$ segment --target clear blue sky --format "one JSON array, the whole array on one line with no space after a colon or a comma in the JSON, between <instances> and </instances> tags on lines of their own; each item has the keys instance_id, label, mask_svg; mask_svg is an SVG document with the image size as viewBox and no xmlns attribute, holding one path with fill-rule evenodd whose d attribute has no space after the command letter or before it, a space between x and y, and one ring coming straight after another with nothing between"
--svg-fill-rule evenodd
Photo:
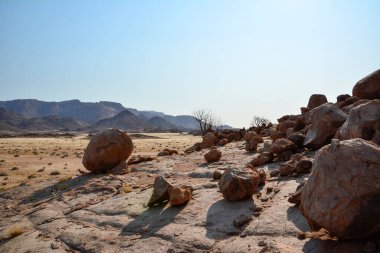
<instances>
[{"instance_id":1,"label":"clear blue sky","mask_svg":"<svg viewBox=\"0 0 380 253\"><path fill-rule=\"evenodd\" d=\"M109 100L142 110L156 110L171 114L191 114L195 108L209 108L221 117L224 123L239 127L248 125L253 115L261 115L273 120L285 114L298 114L300 106L305 106L312 93L325 93L329 100L335 102L336 96L343 93L351 93L353 85L361 78L380 67L380 1L350 0L284 1L218 1L178 1L148 1L136 0L132 1L36 0L0 0L0 100L10 100L20 98L33 98L49 101L59 101L77 98L83 101Z\"/></svg>"}]
</instances>

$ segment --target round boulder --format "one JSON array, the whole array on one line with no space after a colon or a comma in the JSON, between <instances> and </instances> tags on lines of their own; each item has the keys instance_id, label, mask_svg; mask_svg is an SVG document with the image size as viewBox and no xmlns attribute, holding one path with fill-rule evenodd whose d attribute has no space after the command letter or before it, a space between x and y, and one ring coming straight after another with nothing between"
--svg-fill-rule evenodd
<instances>
[{"instance_id":1,"label":"round boulder","mask_svg":"<svg viewBox=\"0 0 380 253\"><path fill-rule=\"evenodd\" d=\"M115 167L121 163L121 162L126 161L131 154L133 150L133 144L131 138L124 132L118 129L107 129L100 132L93 136L88 145L85 151L82 161L83 164L86 169L93 172L100 173L105 172Z\"/></svg>"},{"instance_id":2,"label":"round boulder","mask_svg":"<svg viewBox=\"0 0 380 253\"><path fill-rule=\"evenodd\" d=\"M224 198L229 201L238 201L246 199L251 197L255 193L260 182L260 177L258 173L248 168L240 169L232 168L228 168L223 174L219 182L219 188L222 193Z\"/></svg>"},{"instance_id":3,"label":"round boulder","mask_svg":"<svg viewBox=\"0 0 380 253\"><path fill-rule=\"evenodd\" d=\"M334 139L331 144L323 147L316 153L312 169L312 173L304 187L301 196L301 211L306 218L312 230L316 231L322 228L326 229L336 236L340 239L351 239L355 238L366 237L374 233L380 232L380 148L371 142L358 138L349 140L341 141Z\"/></svg>"},{"instance_id":4,"label":"round boulder","mask_svg":"<svg viewBox=\"0 0 380 253\"><path fill-rule=\"evenodd\" d=\"M379 69L365 77L359 81L357 83L353 88L353 92L352 90L353 96L359 97L357 98L361 99L380 99L380 69Z\"/></svg>"},{"instance_id":5,"label":"round boulder","mask_svg":"<svg viewBox=\"0 0 380 253\"><path fill-rule=\"evenodd\" d=\"M206 161L206 162L211 163L211 162L215 162L219 161L222 155L222 152L216 149L212 149L204 155L204 157Z\"/></svg>"},{"instance_id":6,"label":"round boulder","mask_svg":"<svg viewBox=\"0 0 380 253\"><path fill-rule=\"evenodd\" d=\"M271 152L275 154L280 154L286 151L290 151L294 152L297 148L297 146L291 141L287 139L282 138L274 141L271 146Z\"/></svg>"}]
</instances>

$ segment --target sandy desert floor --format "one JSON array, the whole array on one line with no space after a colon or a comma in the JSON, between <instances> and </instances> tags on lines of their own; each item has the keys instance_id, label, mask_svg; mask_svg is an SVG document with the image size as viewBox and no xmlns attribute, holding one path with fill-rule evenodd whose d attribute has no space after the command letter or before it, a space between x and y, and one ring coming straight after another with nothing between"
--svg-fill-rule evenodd
<instances>
[{"instance_id":1,"label":"sandy desert floor","mask_svg":"<svg viewBox=\"0 0 380 253\"><path fill-rule=\"evenodd\" d=\"M60 181L66 180L79 174L78 170L86 171L82 163L82 158L85 149L90 139L87 135L80 135L75 137L43 138L0 138L0 192L21 184L34 184L53 177ZM150 133L148 134L131 134L135 147L132 155L146 155L155 157L161 151L166 148L178 150L180 153L197 142L201 141L201 137L186 134L170 133Z\"/></svg>"}]
</instances>

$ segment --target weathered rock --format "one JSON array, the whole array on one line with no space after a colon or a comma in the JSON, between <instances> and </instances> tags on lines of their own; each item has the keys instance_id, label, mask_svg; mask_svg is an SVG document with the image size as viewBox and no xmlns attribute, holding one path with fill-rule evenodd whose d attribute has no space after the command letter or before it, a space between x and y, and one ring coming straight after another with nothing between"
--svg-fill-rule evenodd
<instances>
[{"instance_id":1,"label":"weathered rock","mask_svg":"<svg viewBox=\"0 0 380 253\"><path fill-rule=\"evenodd\" d=\"M283 134L285 134L287 130L287 129L292 128L294 128L296 126L296 122L291 120L287 120L282 122L277 125L277 130Z\"/></svg>"},{"instance_id":2,"label":"weathered rock","mask_svg":"<svg viewBox=\"0 0 380 253\"><path fill-rule=\"evenodd\" d=\"M304 145L310 148L317 149L323 146L329 142L334 136L338 128L343 124L347 117L347 115L334 104L330 103L326 103L312 110L305 115L306 122L311 123L311 126L307 133L304 141Z\"/></svg>"},{"instance_id":3,"label":"weathered rock","mask_svg":"<svg viewBox=\"0 0 380 253\"><path fill-rule=\"evenodd\" d=\"M264 170L263 169L259 169L261 170L258 170L259 178L259 185L265 185L266 179L266 174Z\"/></svg>"},{"instance_id":4,"label":"weathered rock","mask_svg":"<svg viewBox=\"0 0 380 253\"><path fill-rule=\"evenodd\" d=\"M219 180L222 176L223 172L219 170L215 170L213 173L213 180Z\"/></svg>"},{"instance_id":5,"label":"weathered rock","mask_svg":"<svg viewBox=\"0 0 380 253\"><path fill-rule=\"evenodd\" d=\"M201 144L202 148L208 148L216 145L217 143L217 139L215 135L213 134L215 133L208 132L210 133L206 133L203 137L202 142Z\"/></svg>"},{"instance_id":6,"label":"weathered rock","mask_svg":"<svg viewBox=\"0 0 380 253\"><path fill-rule=\"evenodd\" d=\"M223 138L225 139L221 139L219 142L219 145L222 146L223 146L229 143L228 139L227 138Z\"/></svg>"},{"instance_id":7,"label":"weathered rock","mask_svg":"<svg viewBox=\"0 0 380 253\"><path fill-rule=\"evenodd\" d=\"M275 129L270 129L270 138L274 141L281 138L285 137L285 134L284 134L279 131Z\"/></svg>"},{"instance_id":8,"label":"weathered rock","mask_svg":"<svg viewBox=\"0 0 380 253\"><path fill-rule=\"evenodd\" d=\"M275 177L279 175L280 174L280 170L278 169L274 169L270 171L270 177Z\"/></svg>"},{"instance_id":9,"label":"weathered rock","mask_svg":"<svg viewBox=\"0 0 380 253\"><path fill-rule=\"evenodd\" d=\"M292 175L294 172L296 175L309 172L312 166L312 161L306 157L305 157L300 154L296 154L292 156L290 160L280 165L279 171L281 176L287 176Z\"/></svg>"},{"instance_id":10,"label":"weathered rock","mask_svg":"<svg viewBox=\"0 0 380 253\"><path fill-rule=\"evenodd\" d=\"M222 156L222 152L216 149L211 149L211 150L207 152L204 156L205 160L209 163L219 161Z\"/></svg>"},{"instance_id":11,"label":"weathered rock","mask_svg":"<svg viewBox=\"0 0 380 253\"><path fill-rule=\"evenodd\" d=\"M224 198L229 201L238 201L246 199L252 196L257 190L260 180L259 174L256 172L248 168L240 169L232 168L228 168L223 174L219 182L219 188L222 193Z\"/></svg>"},{"instance_id":12,"label":"weathered rock","mask_svg":"<svg viewBox=\"0 0 380 253\"><path fill-rule=\"evenodd\" d=\"M299 147L302 147L305 139L305 135L299 132L295 132L297 133L293 133L286 138L291 141Z\"/></svg>"},{"instance_id":13,"label":"weathered rock","mask_svg":"<svg viewBox=\"0 0 380 253\"><path fill-rule=\"evenodd\" d=\"M270 153L270 151L271 143L268 141L264 141L263 146L258 148L257 147L257 152L261 153L265 153L266 152Z\"/></svg>"},{"instance_id":14,"label":"weathered rock","mask_svg":"<svg viewBox=\"0 0 380 253\"><path fill-rule=\"evenodd\" d=\"M304 181L298 186L297 187L297 188L295 192L291 194L290 195L288 199L288 202L295 204L297 206L299 206L301 203L301 196L304 184L305 184L305 181Z\"/></svg>"},{"instance_id":15,"label":"weathered rock","mask_svg":"<svg viewBox=\"0 0 380 253\"><path fill-rule=\"evenodd\" d=\"M170 156L176 154L178 154L178 151L177 150L173 150L166 148L165 149L157 154L157 156Z\"/></svg>"},{"instance_id":16,"label":"weathered rock","mask_svg":"<svg viewBox=\"0 0 380 253\"><path fill-rule=\"evenodd\" d=\"M107 129L96 134L90 141L86 149L83 157L82 162L85 168L90 171L98 173L105 172L117 166L122 162L126 161L131 154L133 150L133 144L131 138L124 132L118 129Z\"/></svg>"},{"instance_id":17,"label":"weathered rock","mask_svg":"<svg viewBox=\"0 0 380 253\"><path fill-rule=\"evenodd\" d=\"M357 98L361 99L380 99L380 69L379 69L365 77L356 83L356 84L353 88L353 92L352 90L353 96L359 97Z\"/></svg>"},{"instance_id":18,"label":"weathered rock","mask_svg":"<svg viewBox=\"0 0 380 253\"><path fill-rule=\"evenodd\" d=\"M134 164L143 163L141 162L151 161L155 159L155 158L148 156L144 156L136 155L138 156L133 156L129 159L127 164L129 165Z\"/></svg>"},{"instance_id":19,"label":"weathered rock","mask_svg":"<svg viewBox=\"0 0 380 253\"><path fill-rule=\"evenodd\" d=\"M372 143L362 139L353 139L340 142L334 139L331 145L325 146L316 153L312 173L303 189L301 197L301 211L306 218L312 230L326 229L341 239L347 239L365 237L380 230L380 148Z\"/></svg>"},{"instance_id":20,"label":"weathered rock","mask_svg":"<svg viewBox=\"0 0 380 253\"><path fill-rule=\"evenodd\" d=\"M274 157L272 153L266 152L262 152L264 153L255 154L253 160L249 163L254 166L254 167L269 163L270 162L272 162Z\"/></svg>"},{"instance_id":21,"label":"weathered rock","mask_svg":"<svg viewBox=\"0 0 380 253\"><path fill-rule=\"evenodd\" d=\"M314 109L315 108L328 102L326 96L322 94L313 94L309 99L309 101L307 107L308 108Z\"/></svg>"},{"instance_id":22,"label":"weathered rock","mask_svg":"<svg viewBox=\"0 0 380 253\"><path fill-rule=\"evenodd\" d=\"M280 154L286 151L295 151L297 147L294 143L287 139L282 138L274 141L271 146L271 152L275 154Z\"/></svg>"},{"instance_id":23,"label":"weathered rock","mask_svg":"<svg viewBox=\"0 0 380 253\"><path fill-rule=\"evenodd\" d=\"M255 136L250 139L250 140L246 142L246 146L245 147L246 151L252 151L257 149L258 144L263 142L263 138L259 136Z\"/></svg>"},{"instance_id":24,"label":"weathered rock","mask_svg":"<svg viewBox=\"0 0 380 253\"><path fill-rule=\"evenodd\" d=\"M338 96L337 97L337 103L342 102L343 102L347 99L351 97L349 94L342 94Z\"/></svg>"},{"instance_id":25,"label":"weathered rock","mask_svg":"<svg viewBox=\"0 0 380 253\"><path fill-rule=\"evenodd\" d=\"M279 155L278 160L281 161L289 161L291 158L293 154L293 152L288 150L283 152Z\"/></svg>"},{"instance_id":26,"label":"weathered rock","mask_svg":"<svg viewBox=\"0 0 380 253\"><path fill-rule=\"evenodd\" d=\"M163 176L158 176L155 178L153 192L150 199L148 203L148 206L154 206L154 205L170 199L169 190L170 189L173 187Z\"/></svg>"},{"instance_id":27,"label":"weathered rock","mask_svg":"<svg viewBox=\"0 0 380 253\"><path fill-rule=\"evenodd\" d=\"M376 131L374 128L376 123L380 122L380 100L377 99L355 107L351 110L347 119L341 128L339 132L341 141L342 140L357 138L362 138L367 140L371 140L374 136Z\"/></svg>"},{"instance_id":28,"label":"weathered rock","mask_svg":"<svg viewBox=\"0 0 380 253\"><path fill-rule=\"evenodd\" d=\"M182 186L177 186L169 188L168 193L169 191L170 200L170 204L173 206L181 205L191 200L192 198L192 194L193 190L192 187L181 185Z\"/></svg>"},{"instance_id":29,"label":"weathered rock","mask_svg":"<svg viewBox=\"0 0 380 253\"><path fill-rule=\"evenodd\" d=\"M246 132L244 136L244 140L248 142L250 140L254 137L257 136L256 132L252 131L247 131L249 132Z\"/></svg>"}]
</instances>

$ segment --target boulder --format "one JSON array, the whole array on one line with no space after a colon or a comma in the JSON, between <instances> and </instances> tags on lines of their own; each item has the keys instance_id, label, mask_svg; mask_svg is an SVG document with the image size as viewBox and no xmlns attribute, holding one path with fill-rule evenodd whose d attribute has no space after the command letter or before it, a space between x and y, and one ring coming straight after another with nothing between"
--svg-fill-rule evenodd
<instances>
[{"instance_id":1,"label":"boulder","mask_svg":"<svg viewBox=\"0 0 380 253\"><path fill-rule=\"evenodd\" d=\"M277 125L277 130L283 134L285 134L287 130L287 129L292 128L294 128L295 127L297 123L294 121L290 120L286 120L282 122Z\"/></svg>"},{"instance_id":2,"label":"boulder","mask_svg":"<svg viewBox=\"0 0 380 253\"><path fill-rule=\"evenodd\" d=\"M219 188L225 199L229 201L238 201L246 199L251 197L257 190L260 181L260 177L258 173L248 168L241 169L233 168L228 168L223 174L219 182Z\"/></svg>"},{"instance_id":3,"label":"boulder","mask_svg":"<svg viewBox=\"0 0 380 253\"><path fill-rule=\"evenodd\" d=\"M330 103L326 103L312 110L305 115L306 122L311 124L304 141L304 146L315 149L317 149L323 146L328 143L334 136L339 127L343 124L347 117L347 116L343 111L339 109L337 105Z\"/></svg>"},{"instance_id":4,"label":"boulder","mask_svg":"<svg viewBox=\"0 0 380 253\"><path fill-rule=\"evenodd\" d=\"M281 133L281 132L275 129L270 129L269 134L270 134L270 138L274 141L281 138L285 137L285 133Z\"/></svg>"},{"instance_id":5,"label":"boulder","mask_svg":"<svg viewBox=\"0 0 380 253\"><path fill-rule=\"evenodd\" d=\"M192 198L192 196L193 188L188 186L181 185L181 186L170 187L168 191L170 199L170 204L173 206L181 205L191 200Z\"/></svg>"},{"instance_id":6,"label":"boulder","mask_svg":"<svg viewBox=\"0 0 380 253\"><path fill-rule=\"evenodd\" d=\"M292 156L290 160L280 165L279 171L281 176L288 176L293 174L297 175L305 173L309 173L312 167L312 162L309 158L305 157L300 154L296 154Z\"/></svg>"},{"instance_id":7,"label":"boulder","mask_svg":"<svg viewBox=\"0 0 380 253\"><path fill-rule=\"evenodd\" d=\"M260 153L268 152L268 153L270 152L270 148L271 144L270 141L264 141L263 144L263 146L258 148L257 151Z\"/></svg>"},{"instance_id":8,"label":"boulder","mask_svg":"<svg viewBox=\"0 0 380 253\"><path fill-rule=\"evenodd\" d=\"M253 159L250 163L251 165L255 167L272 162L274 158L273 154L268 152L262 152L264 153L255 154Z\"/></svg>"},{"instance_id":9,"label":"boulder","mask_svg":"<svg viewBox=\"0 0 380 253\"><path fill-rule=\"evenodd\" d=\"M326 96L322 94L313 94L309 99L309 101L307 107L308 108L312 109L317 107L328 102Z\"/></svg>"},{"instance_id":10,"label":"boulder","mask_svg":"<svg viewBox=\"0 0 380 253\"><path fill-rule=\"evenodd\" d=\"M292 151L292 152L296 151L297 147L294 143L287 139L282 138L276 140L272 143L271 148L270 147L272 153L280 155L282 153L286 151Z\"/></svg>"},{"instance_id":11,"label":"boulder","mask_svg":"<svg viewBox=\"0 0 380 253\"><path fill-rule=\"evenodd\" d=\"M219 180L221 177L223 173L223 172L219 170L215 170L213 173L213 180Z\"/></svg>"},{"instance_id":12,"label":"boulder","mask_svg":"<svg viewBox=\"0 0 380 253\"><path fill-rule=\"evenodd\" d=\"M294 132L296 133L293 133L286 138L291 141L299 147L303 147L303 144L305 139L305 135L299 132Z\"/></svg>"},{"instance_id":13,"label":"boulder","mask_svg":"<svg viewBox=\"0 0 380 253\"><path fill-rule=\"evenodd\" d=\"M150 199L148 203L148 206L154 206L154 205L164 201L170 199L169 192L169 188L170 190L173 186L162 176L158 176L155 178L153 192Z\"/></svg>"},{"instance_id":14,"label":"boulder","mask_svg":"<svg viewBox=\"0 0 380 253\"><path fill-rule=\"evenodd\" d=\"M351 97L349 94L342 94L338 96L337 97L337 103L342 102L343 102L347 99Z\"/></svg>"},{"instance_id":15,"label":"boulder","mask_svg":"<svg viewBox=\"0 0 380 253\"><path fill-rule=\"evenodd\" d=\"M229 143L228 139L226 138L224 138L220 140L219 143L220 146L223 146Z\"/></svg>"},{"instance_id":16,"label":"boulder","mask_svg":"<svg viewBox=\"0 0 380 253\"><path fill-rule=\"evenodd\" d=\"M352 90L353 96L359 97L357 98L361 99L380 99L380 69L379 69L365 77L356 83L356 84L353 88L353 92Z\"/></svg>"},{"instance_id":17,"label":"boulder","mask_svg":"<svg viewBox=\"0 0 380 253\"><path fill-rule=\"evenodd\" d=\"M368 140L372 140L375 135L376 130L374 125L380 121L380 99L376 99L361 105L354 107L350 112L347 119L339 131L340 139L343 140L356 138L360 138Z\"/></svg>"},{"instance_id":18,"label":"boulder","mask_svg":"<svg viewBox=\"0 0 380 253\"><path fill-rule=\"evenodd\" d=\"M133 144L131 138L124 132L118 129L107 129L98 133L92 137L85 151L82 161L84 167L88 170L96 173L100 173L105 172L115 167L121 163L127 160L131 154L133 150Z\"/></svg>"},{"instance_id":19,"label":"boulder","mask_svg":"<svg viewBox=\"0 0 380 253\"><path fill-rule=\"evenodd\" d=\"M316 231L323 228L329 231L340 239L351 239L355 238L366 237L376 232L380 232L380 148L371 142L359 138L343 141L334 140L331 145L325 146L316 153L311 175L303 188L301 196L301 211L306 218L312 230Z\"/></svg>"},{"instance_id":20,"label":"boulder","mask_svg":"<svg viewBox=\"0 0 380 253\"><path fill-rule=\"evenodd\" d=\"M244 136L244 140L248 142L250 140L254 137L257 136L256 132L252 131L247 131L249 132L246 132Z\"/></svg>"},{"instance_id":21,"label":"boulder","mask_svg":"<svg viewBox=\"0 0 380 253\"><path fill-rule=\"evenodd\" d=\"M207 152L204 156L205 160L209 163L219 161L222 155L222 152L216 149L211 149L211 150Z\"/></svg>"},{"instance_id":22,"label":"boulder","mask_svg":"<svg viewBox=\"0 0 380 253\"><path fill-rule=\"evenodd\" d=\"M258 144L263 142L263 138L259 136L255 136L250 139L250 140L246 142L246 146L245 147L246 151L252 151L257 149Z\"/></svg>"},{"instance_id":23,"label":"boulder","mask_svg":"<svg viewBox=\"0 0 380 253\"><path fill-rule=\"evenodd\" d=\"M208 132L210 133L206 133L203 137L202 142L201 144L202 148L208 148L216 145L217 143L217 139L215 135L213 134L215 133Z\"/></svg>"}]
</instances>

